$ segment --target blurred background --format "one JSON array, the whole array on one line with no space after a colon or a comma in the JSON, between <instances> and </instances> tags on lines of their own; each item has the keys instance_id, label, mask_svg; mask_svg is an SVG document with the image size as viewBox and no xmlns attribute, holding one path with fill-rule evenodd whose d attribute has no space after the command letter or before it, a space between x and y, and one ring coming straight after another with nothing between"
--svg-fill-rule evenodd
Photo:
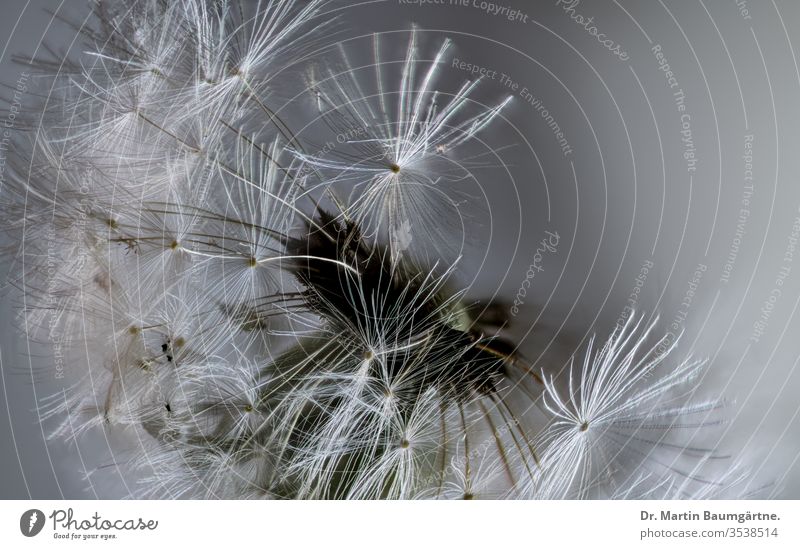
<instances>
[{"instance_id":1,"label":"blurred background","mask_svg":"<svg viewBox=\"0 0 800 549\"><path fill-rule=\"evenodd\" d=\"M800 153L800 71L795 54L800 45L800 4L792 1L635 1L377 0L358 3L332 2L323 17L340 19L338 41L367 52L372 33L401 34L418 25L424 52L433 54L444 36L454 40L453 57L441 69L440 80L456 84L483 74L476 100L492 106L508 95L513 99L479 147L492 166L474 172L481 187L474 197L486 210L482 223L467 232L459 276L471 296L507 306L519 300L510 328L528 357L538 365L563 362L595 333L606 335L635 309L646 317L660 316L659 331L674 338L683 333L677 354L708 358L708 368L692 391L698 399L723 397L730 405L720 447L753 472L752 488L769 485L762 497L800 498L800 336ZM0 457L2 498L123 497L129 493L124 480L112 472L102 486L86 479L84 472L109 464L113 443L102 434L91 435L76 446L48 440L38 422L37 403L64 388L48 350L28 341L14 319L20 301L4 296L0 313ZM46 45L78 55L82 49L75 30L59 19L83 21L90 11L83 1L8 0L0 24L0 72L6 98L13 98L19 82L32 90L36 77L12 56L30 57ZM519 292L533 264L538 266L524 297ZM536 255L545 237L553 249ZM13 120L5 120L4 129L15 132ZM14 153L0 146L0 159Z\"/></svg>"}]
</instances>

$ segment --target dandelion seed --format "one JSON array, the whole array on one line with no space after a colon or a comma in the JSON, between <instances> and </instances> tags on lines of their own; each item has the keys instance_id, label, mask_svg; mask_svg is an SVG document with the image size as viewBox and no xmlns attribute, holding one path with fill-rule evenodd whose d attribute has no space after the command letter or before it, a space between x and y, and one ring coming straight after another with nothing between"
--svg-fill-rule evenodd
<instances>
[{"instance_id":1,"label":"dandelion seed","mask_svg":"<svg viewBox=\"0 0 800 549\"><path fill-rule=\"evenodd\" d=\"M330 69L320 77L312 76L311 83L323 118L344 145L325 156L296 151L298 158L326 174L325 185L349 185L352 198L347 213L361 223L367 235L380 231L389 236L390 247L395 256L407 249L409 219L414 221L413 233L422 242L434 242L432 257L450 257L454 250L448 250L449 240L436 238L442 227L457 222L452 217L457 213L459 198L447 189L468 179L476 158L460 154L460 150L489 125L510 101L510 97L491 107L484 107L471 98L479 81L466 82L451 95L442 93L434 87L451 45L449 40L444 41L430 63L420 59L417 30L412 29L397 85L388 75L396 62L382 59L382 40L378 34L373 37L373 88L366 92L360 81L368 76L363 67L354 67L347 52L342 48L343 70Z\"/></svg>"},{"instance_id":2,"label":"dandelion seed","mask_svg":"<svg viewBox=\"0 0 800 549\"><path fill-rule=\"evenodd\" d=\"M656 322L645 327L631 315L624 325L618 328L608 341L597 350L591 341L580 369L570 368L566 395L561 392L552 378L545 378L545 407L553 416L552 424L543 435L540 445L547 449L543 461L543 475L529 488L544 498L584 497L608 484L613 490L633 474L651 473L655 479L684 477L702 483L693 473L679 469L676 457L685 455L714 456L714 448L684 446L667 438L670 432L709 426L713 423L705 416L719 405L715 402L674 406L682 395L673 394L674 390L694 379L703 365L703 361L687 360L651 381L649 377L654 376L678 343L663 338L651 347L645 347Z\"/></svg>"}]
</instances>

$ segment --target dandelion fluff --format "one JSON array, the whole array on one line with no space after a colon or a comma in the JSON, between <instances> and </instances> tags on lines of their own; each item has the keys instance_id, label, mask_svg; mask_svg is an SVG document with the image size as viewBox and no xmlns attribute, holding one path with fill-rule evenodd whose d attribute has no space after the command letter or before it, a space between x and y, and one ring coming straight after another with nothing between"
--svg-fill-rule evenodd
<instances>
[{"instance_id":1,"label":"dandelion fluff","mask_svg":"<svg viewBox=\"0 0 800 549\"><path fill-rule=\"evenodd\" d=\"M36 59L44 91L26 123L31 139L20 143L1 197L18 277L12 280L21 302L21 323L30 336L49 343L70 368L65 388L40 402L40 414L53 439L79 440L95 430L127 440L91 476L115 468L135 497L419 499L423 498L704 497L740 487L744 473L712 474L706 468L722 458L693 435L716 424L717 401L690 404L688 387L702 364L691 359L669 367L676 344L649 347L655 327L631 320L600 346L591 341L580 366L570 365L567 380L558 377L558 363L535 368L504 328L491 328L478 316L461 282L453 218L468 197L460 192L483 162L474 145L504 112L510 98L477 102L478 80L451 88L440 81L452 44L444 39L427 59L416 27L397 56L391 40L375 34L370 65L361 68L349 46L338 49L338 66L315 54L330 20L319 21L324 2L149 1L134 4L95 2L96 25L83 29L86 53L79 60ZM340 137L334 151L316 153L281 100L303 96L299 74L307 74L320 120Z\"/></svg>"}]
</instances>

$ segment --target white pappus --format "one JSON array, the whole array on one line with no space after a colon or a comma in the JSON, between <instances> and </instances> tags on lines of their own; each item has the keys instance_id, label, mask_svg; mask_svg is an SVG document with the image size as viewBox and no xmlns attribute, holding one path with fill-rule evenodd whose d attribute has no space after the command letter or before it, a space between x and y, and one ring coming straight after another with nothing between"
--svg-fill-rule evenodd
<instances>
[{"instance_id":1,"label":"white pappus","mask_svg":"<svg viewBox=\"0 0 800 549\"><path fill-rule=\"evenodd\" d=\"M686 403L703 361L672 361L678 341L652 340L657 324L631 319L599 346L592 340L579 367L570 362L565 380L558 363L535 368L506 329L486 319L459 280L459 230L469 183L491 153L487 130L499 126L511 97L479 102L477 79L451 88L440 82L452 42L436 38L432 58L425 60L426 36L414 26L400 49L390 35L374 34L370 59L362 62L347 44L328 49L321 37L332 25L323 1L147 0L130 6L122 2L95 1L96 24L83 30L87 52L78 60L40 59L34 63L50 92L43 103L30 105L31 142L21 143L1 199L18 273L13 281L25 334L49 342L70 365L65 389L43 400L40 412L54 439L80 442L87 432L122 433L127 447L109 447L110 457L86 473L99 477L109 467L134 480L133 497L302 498L562 498L660 496L705 497L741 483L742 473L717 474L711 465L722 459L713 446L693 439L718 423L719 402ZM335 148L318 151L302 129L319 121L337 136ZM299 114L308 98L303 76L318 110L307 121ZM332 48L338 62L325 66Z\"/></svg>"}]
</instances>

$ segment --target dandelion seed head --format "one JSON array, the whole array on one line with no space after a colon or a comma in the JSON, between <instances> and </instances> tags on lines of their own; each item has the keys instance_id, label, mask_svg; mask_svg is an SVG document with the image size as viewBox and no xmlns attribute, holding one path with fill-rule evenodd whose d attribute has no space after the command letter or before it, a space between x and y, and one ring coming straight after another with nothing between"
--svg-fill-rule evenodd
<instances>
[{"instance_id":1,"label":"dandelion seed head","mask_svg":"<svg viewBox=\"0 0 800 549\"><path fill-rule=\"evenodd\" d=\"M115 455L117 469L142 476L136 496L234 498L446 498L720 495L723 486L740 484L738 473L713 477L703 471L720 456L691 437L712 424L717 401L687 404L684 386L696 378L703 361L688 360L670 366L675 341L663 352L647 346L655 327L630 320L603 344L589 343L582 365L572 361L565 381L549 363L538 374L503 327L491 332L476 318L457 274L459 254L449 249L467 185L476 182L473 168L486 166L476 142L500 120L510 97L485 105L477 100L478 80L451 87L440 80L452 43L443 39L427 60L416 27L398 52L390 37L374 35L369 64L359 67L357 49L342 45L336 64L319 59L305 63L329 23L316 18L324 2L183 0L179 2L95 3L97 27L86 27L86 58L64 62L40 115L27 125L42 130L11 168L2 206L20 250L23 324L45 339L57 333L73 377L61 392L45 398L39 411L52 436L74 440L94 430L124 433L139 443L132 456ZM318 153L293 129L292 102L283 105L275 98L299 96L290 85L294 69L306 75L319 118L336 136L336 148Z\"/></svg>"}]
</instances>

